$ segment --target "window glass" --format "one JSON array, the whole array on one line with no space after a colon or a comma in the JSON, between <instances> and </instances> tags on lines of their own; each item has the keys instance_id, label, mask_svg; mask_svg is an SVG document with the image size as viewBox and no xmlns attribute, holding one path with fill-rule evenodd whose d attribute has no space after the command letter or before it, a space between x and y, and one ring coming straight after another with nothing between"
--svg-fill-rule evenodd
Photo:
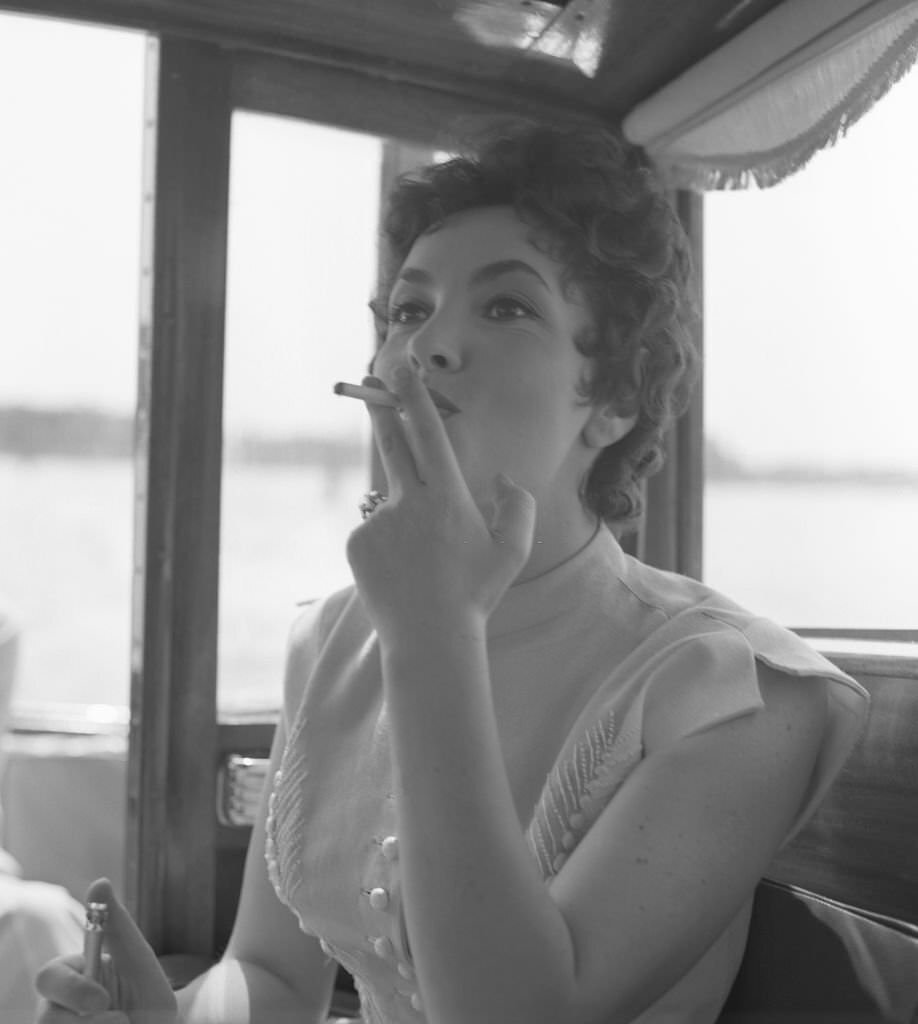
<instances>
[{"instance_id":1,"label":"window glass","mask_svg":"<svg viewBox=\"0 0 918 1024\"><path fill-rule=\"evenodd\" d=\"M803 170L772 189L708 194L705 199L705 306L707 471L704 544L706 580L759 612L798 627L918 628L918 404L914 397L918 375L914 243L918 230L918 143L918 75L913 71L833 148L820 154Z\"/></svg>"},{"instance_id":2,"label":"window glass","mask_svg":"<svg viewBox=\"0 0 918 1024\"><path fill-rule=\"evenodd\" d=\"M0 380L0 592L21 633L14 703L126 704L128 699L132 555L132 438L136 375L145 37L138 34L3 13L0 19L0 246L2 370Z\"/></svg>"},{"instance_id":3,"label":"window glass","mask_svg":"<svg viewBox=\"0 0 918 1024\"><path fill-rule=\"evenodd\" d=\"M369 486L371 439L368 419L362 403L332 395L335 380L361 381L374 348L373 323L367 305L375 287L382 143L379 139L282 118L236 112L232 135L219 635L219 705L222 711L279 706L286 641L300 602L321 597L352 582L344 552L347 535L359 521L358 503Z\"/></svg>"}]
</instances>

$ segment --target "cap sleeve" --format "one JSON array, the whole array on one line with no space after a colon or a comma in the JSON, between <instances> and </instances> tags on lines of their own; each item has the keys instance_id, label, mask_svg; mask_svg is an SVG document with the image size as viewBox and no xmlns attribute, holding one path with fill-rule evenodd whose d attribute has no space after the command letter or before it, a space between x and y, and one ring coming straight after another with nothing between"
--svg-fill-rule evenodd
<instances>
[{"instance_id":1,"label":"cap sleeve","mask_svg":"<svg viewBox=\"0 0 918 1024\"><path fill-rule=\"evenodd\" d=\"M643 736L657 749L736 717L761 709L764 705L757 678L754 653L742 634L733 629L715 627L702 634L679 638L661 650L645 678Z\"/></svg>"},{"instance_id":2,"label":"cap sleeve","mask_svg":"<svg viewBox=\"0 0 918 1024\"><path fill-rule=\"evenodd\" d=\"M796 635L769 620L706 612L704 631L681 637L667 647L648 675L645 688L643 736L653 736L658 744L677 740L764 706L758 679L758 662L808 685L822 680L827 696L828 719L809 789L802 807L783 842L788 842L810 817L843 766L865 726L869 710L869 696L863 687Z\"/></svg>"},{"instance_id":3,"label":"cap sleeve","mask_svg":"<svg viewBox=\"0 0 918 1024\"><path fill-rule=\"evenodd\" d=\"M827 681L828 721L807 799L783 842L788 843L811 816L844 765L865 728L869 716L870 698L866 689L800 638L767 619L754 619L747 627L747 636L758 658L775 669L804 680L815 676Z\"/></svg>"}]
</instances>

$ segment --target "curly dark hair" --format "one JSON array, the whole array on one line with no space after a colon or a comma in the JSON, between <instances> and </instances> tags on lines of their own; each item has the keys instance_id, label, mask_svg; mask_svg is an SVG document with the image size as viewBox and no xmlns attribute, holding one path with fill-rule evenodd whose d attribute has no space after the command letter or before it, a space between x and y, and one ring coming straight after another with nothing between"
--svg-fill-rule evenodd
<instances>
[{"instance_id":1,"label":"curly dark hair","mask_svg":"<svg viewBox=\"0 0 918 1024\"><path fill-rule=\"evenodd\" d=\"M698 362L691 329L696 310L690 285L691 265L687 240L676 215L644 152L607 129L578 122L562 126L516 120L477 125L449 150L461 155L402 175L392 191L382 225L385 260L380 293L372 306L386 308L393 281L418 236L439 226L450 215L473 208L496 205L512 207L520 219L533 227L533 243L562 264L565 286L576 285L588 301L596 324L574 340L579 351L590 360L590 369L578 392L590 403L614 402L620 415L638 415L633 430L598 454L580 490L584 505L612 527L632 525L642 511L642 479L659 469L663 459L663 433L687 405ZM378 328L383 339L386 324L380 319Z\"/></svg>"}]
</instances>

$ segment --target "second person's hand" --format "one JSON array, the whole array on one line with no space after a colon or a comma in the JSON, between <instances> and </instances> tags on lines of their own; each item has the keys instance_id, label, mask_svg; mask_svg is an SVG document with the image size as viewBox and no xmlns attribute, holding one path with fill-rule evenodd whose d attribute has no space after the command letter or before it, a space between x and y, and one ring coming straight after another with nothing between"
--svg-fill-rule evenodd
<instances>
[{"instance_id":1,"label":"second person's hand","mask_svg":"<svg viewBox=\"0 0 918 1024\"><path fill-rule=\"evenodd\" d=\"M93 883L87 894L87 901L107 903L108 909L101 977L96 981L84 976L82 953L56 959L42 967L36 980L36 987L45 1001L38 1019L39 1024L177 1024L176 1001L170 985L154 953L136 924L115 896L110 881L101 879Z\"/></svg>"}]
</instances>

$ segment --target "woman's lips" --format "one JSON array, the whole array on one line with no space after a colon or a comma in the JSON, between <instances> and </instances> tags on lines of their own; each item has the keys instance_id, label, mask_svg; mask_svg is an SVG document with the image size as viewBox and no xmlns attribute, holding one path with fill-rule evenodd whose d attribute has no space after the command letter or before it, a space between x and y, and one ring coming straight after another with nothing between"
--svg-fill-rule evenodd
<instances>
[{"instance_id":1,"label":"woman's lips","mask_svg":"<svg viewBox=\"0 0 918 1024\"><path fill-rule=\"evenodd\" d=\"M429 387L427 389L434 403L441 412L447 416L457 413L461 411L452 401L433 388Z\"/></svg>"}]
</instances>

